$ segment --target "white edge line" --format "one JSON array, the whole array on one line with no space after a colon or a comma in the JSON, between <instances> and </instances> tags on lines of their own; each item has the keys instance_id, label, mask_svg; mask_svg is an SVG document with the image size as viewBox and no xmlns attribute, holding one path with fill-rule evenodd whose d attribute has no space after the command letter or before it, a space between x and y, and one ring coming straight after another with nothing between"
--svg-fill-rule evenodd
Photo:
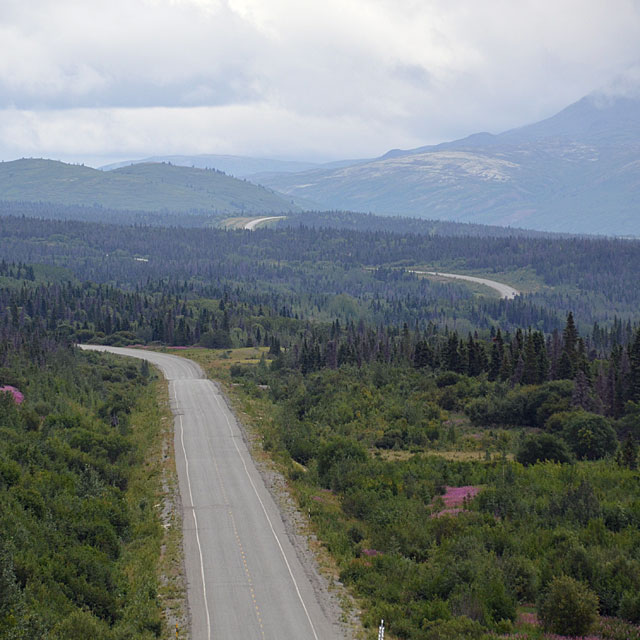
<instances>
[{"instance_id":1,"label":"white edge line","mask_svg":"<svg viewBox=\"0 0 640 640\"><path fill-rule=\"evenodd\" d=\"M207 638L210 640L211 636L211 629L210 616L207 598L205 576L202 550L199 535L197 518L195 508L193 501L189 472L189 464L184 443L184 430L182 422L182 414L178 414L180 430L180 434L181 444L185 462L185 468L189 495L193 516L195 528L196 540L199 552L202 583L203 594L207 623ZM174 380L173 391L177 409L177 395Z\"/></svg>"},{"instance_id":2,"label":"white edge line","mask_svg":"<svg viewBox=\"0 0 640 640\"><path fill-rule=\"evenodd\" d=\"M235 448L243 465L246 474L266 518L272 533L276 541L291 578L315 639L318 640L318 636L302 596L288 560L265 506L250 475L245 461L234 437L233 430L227 414L221 404L214 385L214 397L224 416ZM181 444L185 462L185 469L190 501L192 507L197 545L199 550L201 574L208 633L206 638L211 639L211 631L210 616L206 593L203 557L199 535L197 518L193 501L189 470L189 464L184 443L184 430L182 422L182 414L176 414L179 420ZM177 413L177 393L174 379L173 390Z\"/></svg>"},{"instance_id":3,"label":"white edge line","mask_svg":"<svg viewBox=\"0 0 640 640\"><path fill-rule=\"evenodd\" d=\"M232 440L243 465L246 474L267 520L272 533L277 543L294 585L299 599L301 603L314 636L315 640L319 640L308 610L305 604L289 563L283 548L264 504L250 475L244 458L238 446L234 436L232 427L226 412L220 403L218 393L214 391L214 396L218 405L221 409L227 423Z\"/></svg>"}]
</instances>

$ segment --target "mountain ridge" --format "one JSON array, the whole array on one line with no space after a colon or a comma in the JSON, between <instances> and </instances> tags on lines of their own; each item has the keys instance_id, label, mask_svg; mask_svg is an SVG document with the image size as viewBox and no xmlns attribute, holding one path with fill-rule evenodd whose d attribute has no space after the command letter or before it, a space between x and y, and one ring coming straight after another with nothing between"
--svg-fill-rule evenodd
<instances>
[{"instance_id":1,"label":"mountain ridge","mask_svg":"<svg viewBox=\"0 0 640 640\"><path fill-rule=\"evenodd\" d=\"M388 215L395 214L504 226L515 224L544 231L640 235L637 201L640 190L640 100L590 95L545 120L497 134L477 133L459 140L407 150L391 150L376 159L337 169L315 169L291 175L261 176L263 183L293 198L304 198L322 208L350 209Z\"/></svg>"},{"instance_id":2,"label":"mountain ridge","mask_svg":"<svg viewBox=\"0 0 640 640\"><path fill-rule=\"evenodd\" d=\"M178 166L205 169L215 169L237 178L246 178L255 177L265 174L294 173L317 168L334 168L351 165L360 162L360 160L340 160L326 163L292 160L288 160L219 154L200 154L196 155L164 155L124 161L108 164L98 168L104 171L111 171L137 164L160 163L167 163Z\"/></svg>"}]
</instances>

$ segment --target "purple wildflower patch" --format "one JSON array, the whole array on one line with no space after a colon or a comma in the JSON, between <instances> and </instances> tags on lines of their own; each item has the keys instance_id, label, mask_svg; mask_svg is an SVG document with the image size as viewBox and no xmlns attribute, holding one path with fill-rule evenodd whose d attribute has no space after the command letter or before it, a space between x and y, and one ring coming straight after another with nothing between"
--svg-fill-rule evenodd
<instances>
[{"instance_id":1,"label":"purple wildflower patch","mask_svg":"<svg viewBox=\"0 0 640 640\"><path fill-rule=\"evenodd\" d=\"M24 400L24 394L16 388L10 385L5 385L0 388L0 392L3 392L12 394L14 402L17 404L21 404Z\"/></svg>"}]
</instances>

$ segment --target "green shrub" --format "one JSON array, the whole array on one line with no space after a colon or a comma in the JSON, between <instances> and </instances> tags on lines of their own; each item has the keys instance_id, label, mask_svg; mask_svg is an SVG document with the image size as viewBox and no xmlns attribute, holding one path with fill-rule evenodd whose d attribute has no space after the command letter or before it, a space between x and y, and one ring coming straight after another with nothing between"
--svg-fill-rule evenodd
<instances>
[{"instance_id":1,"label":"green shrub","mask_svg":"<svg viewBox=\"0 0 640 640\"><path fill-rule=\"evenodd\" d=\"M504 561L504 572L507 583L510 589L514 594L519 602L529 602L534 601L537 587L537 573L535 564L528 558L522 555L508 556Z\"/></svg>"},{"instance_id":2,"label":"green shrub","mask_svg":"<svg viewBox=\"0 0 640 640\"><path fill-rule=\"evenodd\" d=\"M622 597L618 614L621 618L634 623L640 623L640 593L628 591L626 591Z\"/></svg>"},{"instance_id":3,"label":"green shrub","mask_svg":"<svg viewBox=\"0 0 640 640\"><path fill-rule=\"evenodd\" d=\"M464 638L471 640L480 640L485 635L485 631L481 624L472 620L465 616L460 616L450 620L440 621L425 624L425 631L424 638L427 640L457 640Z\"/></svg>"},{"instance_id":4,"label":"green shrub","mask_svg":"<svg viewBox=\"0 0 640 640\"><path fill-rule=\"evenodd\" d=\"M551 416L547 421L545 427L548 432L560 432L577 458L581 459L594 460L606 457L615 453L618 445L616 434L608 419L599 415L584 411L576 411L574 412L562 412Z\"/></svg>"},{"instance_id":5,"label":"green shrub","mask_svg":"<svg viewBox=\"0 0 640 640\"><path fill-rule=\"evenodd\" d=\"M443 373L436 378L436 385L440 388L450 386L456 384L460 380L461 376L453 371L448 371Z\"/></svg>"},{"instance_id":6,"label":"green shrub","mask_svg":"<svg viewBox=\"0 0 640 640\"><path fill-rule=\"evenodd\" d=\"M521 464L530 465L540 461L551 461L563 463L572 462L572 456L566 443L561 439L552 434L544 433L531 435L525 438L518 450L516 458Z\"/></svg>"},{"instance_id":7,"label":"green shrub","mask_svg":"<svg viewBox=\"0 0 640 640\"><path fill-rule=\"evenodd\" d=\"M545 630L561 635L580 636L587 634L598 617L598 597L585 584L565 575L553 579L542 597L538 607L539 616Z\"/></svg>"}]
</instances>

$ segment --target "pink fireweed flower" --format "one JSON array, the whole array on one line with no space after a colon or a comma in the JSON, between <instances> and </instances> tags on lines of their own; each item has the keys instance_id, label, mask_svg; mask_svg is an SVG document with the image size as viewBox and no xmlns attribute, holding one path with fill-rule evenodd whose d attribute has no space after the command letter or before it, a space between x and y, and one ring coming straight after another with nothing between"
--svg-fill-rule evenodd
<instances>
[{"instance_id":1,"label":"pink fireweed flower","mask_svg":"<svg viewBox=\"0 0 640 640\"><path fill-rule=\"evenodd\" d=\"M536 613L525 612L521 612L518 616L518 622L533 625L538 625L539 623Z\"/></svg>"},{"instance_id":2,"label":"pink fireweed flower","mask_svg":"<svg viewBox=\"0 0 640 640\"><path fill-rule=\"evenodd\" d=\"M16 388L10 385L5 385L0 388L0 392L4 392L12 394L14 402L17 404L21 404L24 400L24 396L22 392L21 392Z\"/></svg>"},{"instance_id":3,"label":"pink fireweed flower","mask_svg":"<svg viewBox=\"0 0 640 640\"><path fill-rule=\"evenodd\" d=\"M445 509L433 514L432 517L438 517L444 515L456 515L462 511L466 501L473 499L479 492L481 488L473 486L453 487L446 486L445 494L441 496L445 506Z\"/></svg>"},{"instance_id":4,"label":"pink fireweed flower","mask_svg":"<svg viewBox=\"0 0 640 640\"><path fill-rule=\"evenodd\" d=\"M464 486L462 487L445 487L446 491L442 498L447 507L454 507L464 505L465 498L469 500L475 497L479 493L480 489L479 487L471 486Z\"/></svg>"}]
</instances>

